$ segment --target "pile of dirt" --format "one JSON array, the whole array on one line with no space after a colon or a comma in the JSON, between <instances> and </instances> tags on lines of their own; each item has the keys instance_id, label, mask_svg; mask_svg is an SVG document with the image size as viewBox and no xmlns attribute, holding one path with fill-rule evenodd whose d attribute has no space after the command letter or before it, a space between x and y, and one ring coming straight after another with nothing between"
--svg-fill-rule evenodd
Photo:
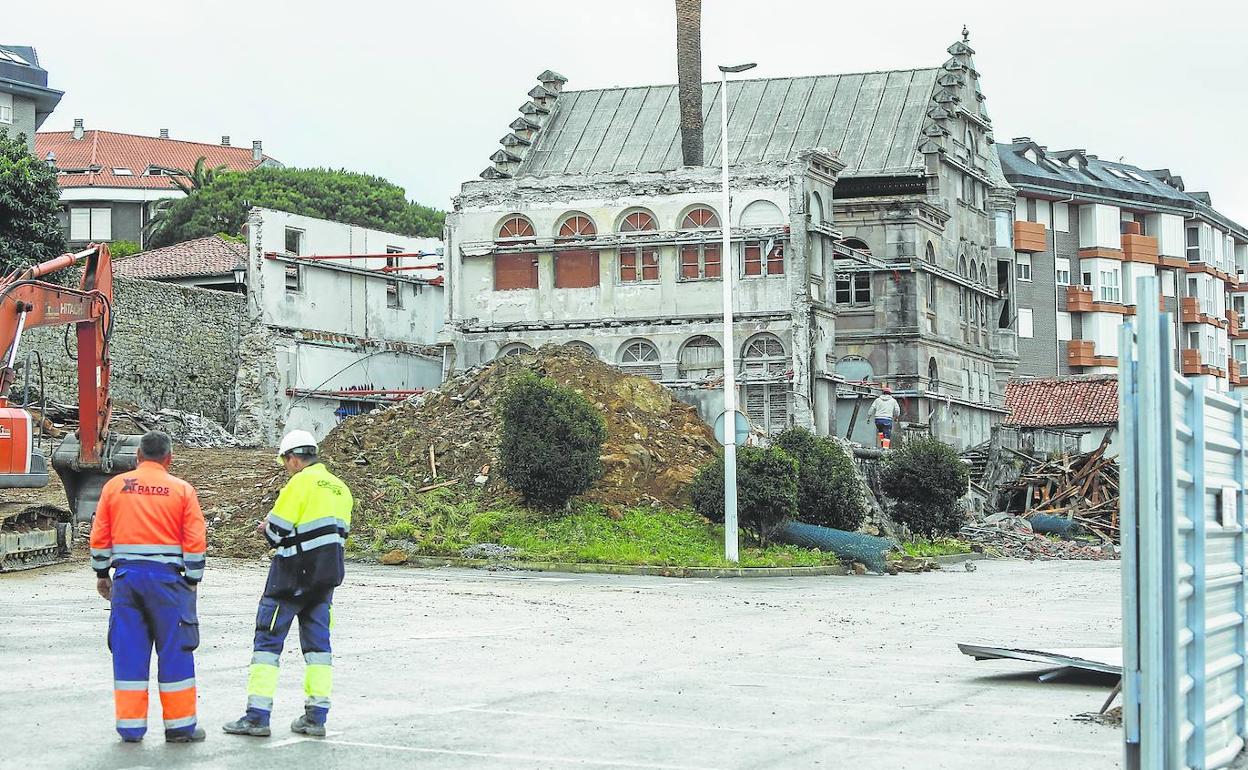
<instances>
[{"instance_id":1,"label":"pile of dirt","mask_svg":"<svg viewBox=\"0 0 1248 770\"><path fill-rule=\"evenodd\" d=\"M603 414L609 434L601 452L605 475L578 499L618 512L637 505L676 508L688 506L687 486L701 467L714 458L718 443L693 406L677 401L665 387L644 377L630 376L574 347L548 346L536 352L506 357L446 382L442 387L386 411L347 418L321 442L321 456L329 468L349 485L357 501L355 517L360 524L384 515L396 500L410 500L437 485L451 495L480 495L487 503L517 500L498 472L500 435L499 400L513 375L529 370L577 391ZM254 500L250 519L266 512L282 483L278 480Z\"/></svg>"}]
</instances>

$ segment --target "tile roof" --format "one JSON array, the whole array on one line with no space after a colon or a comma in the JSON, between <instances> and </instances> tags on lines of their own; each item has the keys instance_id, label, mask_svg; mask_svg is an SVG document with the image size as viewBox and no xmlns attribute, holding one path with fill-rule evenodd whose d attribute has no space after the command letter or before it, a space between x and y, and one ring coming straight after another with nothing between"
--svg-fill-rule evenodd
<instances>
[{"instance_id":1,"label":"tile roof","mask_svg":"<svg viewBox=\"0 0 1248 770\"><path fill-rule=\"evenodd\" d=\"M150 176L144 174L150 166L187 171L191 171L199 157L204 157L206 166L213 167L221 165L232 171L252 170L263 163L267 156L260 161L253 161L251 147L235 147L97 130L86 130L82 139L74 140L72 131L36 132L35 155L43 159L50 150L55 153L57 167L61 170L99 168L96 173L58 175L58 183L63 188L78 187L112 187L158 189L177 189L171 177L162 175ZM130 170L131 175L117 175L112 172L116 167Z\"/></svg>"},{"instance_id":2,"label":"tile roof","mask_svg":"<svg viewBox=\"0 0 1248 770\"><path fill-rule=\"evenodd\" d=\"M752 163L785 160L801 149L821 148L833 151L848 165L843 175L876 175L922 171L924 157L917 151L941 68L733 81L730 88L729 135L743 138L729 162ZM529 150L516 175L538 175L572 173L663 171L682 167L677 85L661 85L563 92L552 105L550 117ZM706 163L718 165L720 154L720 82L703 83L704 141Z\"/></svg>"},{"instance_id":3,"label":"tile roof","mask_svg":"<svg viewBox=\"0 0 1248 770\"><path fill-rule=\"evenodd\" d=\"M218 235L186 241L167 247L151 250L115 260L113 264L114 274L121 277L149 279L161 279L230 274L235 267L244 264L246 256L246 244L225 239Z\"/></svg>"},{"instance_id":4,"label":"tile roof","mask_svg":"<svg viewBox=\"0 0 1248 770\"><path fill-rule=\"evenodd\" d=\"M1027 427L1051 427L1115 425L1118 420L1118 383L1116 375L1086 375L1054 378L1043 378L1008 381L1005 391L1006 408L1009 412L1004 424Z\"/></svg>"}]
</instances>

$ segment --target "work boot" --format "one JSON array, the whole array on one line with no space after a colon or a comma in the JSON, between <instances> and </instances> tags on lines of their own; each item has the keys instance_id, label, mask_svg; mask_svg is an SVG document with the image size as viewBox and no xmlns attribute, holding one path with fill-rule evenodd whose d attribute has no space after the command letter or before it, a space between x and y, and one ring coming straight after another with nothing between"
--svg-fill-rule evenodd
<instances>
[{"instance_id":1,"label":"work boot","mask_svg":"<svg viewBox=\"0 0 1248 770\"><path fill-rule=\"evenodd\" d=\"M327 734L324 723L317 723L310 720L306 714L300 716L292 722L291 727L292 732L303 734L316 737L323 737Z\"/></svg>"},{"instance_id":2,"label":"work boot","mask_svg":"<svg viewBox=\"0 0 1248 770\"><path fill-rule=\"evenodd\" d=\"M186 733L166 734L166 742L171 743L186 743L201 742L206 739L206 733L204 729L197 726L190 734Z\"/></svg>"},{"instance_id":3,"label":"work boot","mask_svg":"<svg viewBox=\"0 0 1248 770\"><path fill-rule=\"evenodd\" d=\"M121 739L122 742L131 743L138 743L142 742L143 738L142 736L122 736Z\"/></svg>"},{"instance_id":4,"label":"work boot","mask_svg":"<svg viewBox=\"0 0 1248 770\"><path fill-rule=\"evenodd\" d=\"M271 731L269 725L260 723L245 716L235 721L222 726L223 731L229 734L262 737L267 737L271 735Z\"/></svg>"}]
</instances>

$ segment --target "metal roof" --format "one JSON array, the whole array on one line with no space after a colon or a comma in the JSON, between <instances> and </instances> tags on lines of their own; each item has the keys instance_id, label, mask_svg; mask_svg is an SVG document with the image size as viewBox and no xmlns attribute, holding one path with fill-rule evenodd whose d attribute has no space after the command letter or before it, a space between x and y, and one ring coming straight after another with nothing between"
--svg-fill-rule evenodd
<instances>
[{"instance_id":1,"label":"metal roof","mask_svg":"<svg viewBox=\"0 0 1248 770\"><path fill-rule=\"evenodd\" d=\"M1208 194L1184 192L1158 177L1169 173L1165 170L1149 171L1130 164L1104 161L1079 150L1050 151L1030 141L1009 144L997 143L998 154L1008 182L1015 185L1031 184L1036 186L1104 195L1124 199L1168 205L1202 214L1219 223L1222 227L1243 237L1248 234L1246 228L1217 211L1199 196ZM1074 156L1079 160L1079 169L1066 161ZM1026 154L1028 150L1033 150L1038 162L1033 162Z\"/></svg>"},{"instance_id":2,"label":"metal roof","mask_svg":"<svg viewBox=\"0 0 1248 770\"><path fill-rule=\"evenodd\" d=\"M733 81L729 87L730 164L784 161L803 149L829 149L848 165L841 176L872 176L922 172L924 164L918 149L926 113L931 104L939 68L832 75ZM562 92L552 106L552 114L515 174L536 176L575 173L617 173L663 171L681 168L678 92L676 84ZM706 165L720 164L720 82L703 83L704 145Z\"/></svg>"}]
</instances>

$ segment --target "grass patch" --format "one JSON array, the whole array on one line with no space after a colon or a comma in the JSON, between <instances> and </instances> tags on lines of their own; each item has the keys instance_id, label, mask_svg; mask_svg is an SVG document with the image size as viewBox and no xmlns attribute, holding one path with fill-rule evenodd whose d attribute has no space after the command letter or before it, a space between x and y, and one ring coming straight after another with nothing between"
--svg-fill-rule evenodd
<instances>
[{"instance_id":1,"label":"grass patch","mask_svg":"<svg viewBox=\"0 0 1248 770\"><path fill-rule=\"evenodd\" d=\"M968 542L953 537L941 537L932 539L917 539L904 542L901 545L905 553L912 557L933 557L968 553L973 550Z\"/></svg>"},{"instance_id":2,"label":"grass patch","mask_svg":"<svg viewBox=\"0 0 1248 770\"><path fill-rule=\"evenodd\" d=\"M358 523L360 533L378 554L400 543L421 555L457 556L464 547L480 543L494 543L515 548L522 560L633 565L731 567L723 558L723 526L714 525L692 512L641 508L630 510L618 517L609 516L596 505L579 505L567 514L545 514L518 507L481 510L475 496L457 496L449 490L437 490L413 496L398 479L385 485L385 512ZM784 545L774 545L765 549L743 546L740 566L758 567L826 566L839 563L833 554Z\"/></svg>"}]
</instances>

